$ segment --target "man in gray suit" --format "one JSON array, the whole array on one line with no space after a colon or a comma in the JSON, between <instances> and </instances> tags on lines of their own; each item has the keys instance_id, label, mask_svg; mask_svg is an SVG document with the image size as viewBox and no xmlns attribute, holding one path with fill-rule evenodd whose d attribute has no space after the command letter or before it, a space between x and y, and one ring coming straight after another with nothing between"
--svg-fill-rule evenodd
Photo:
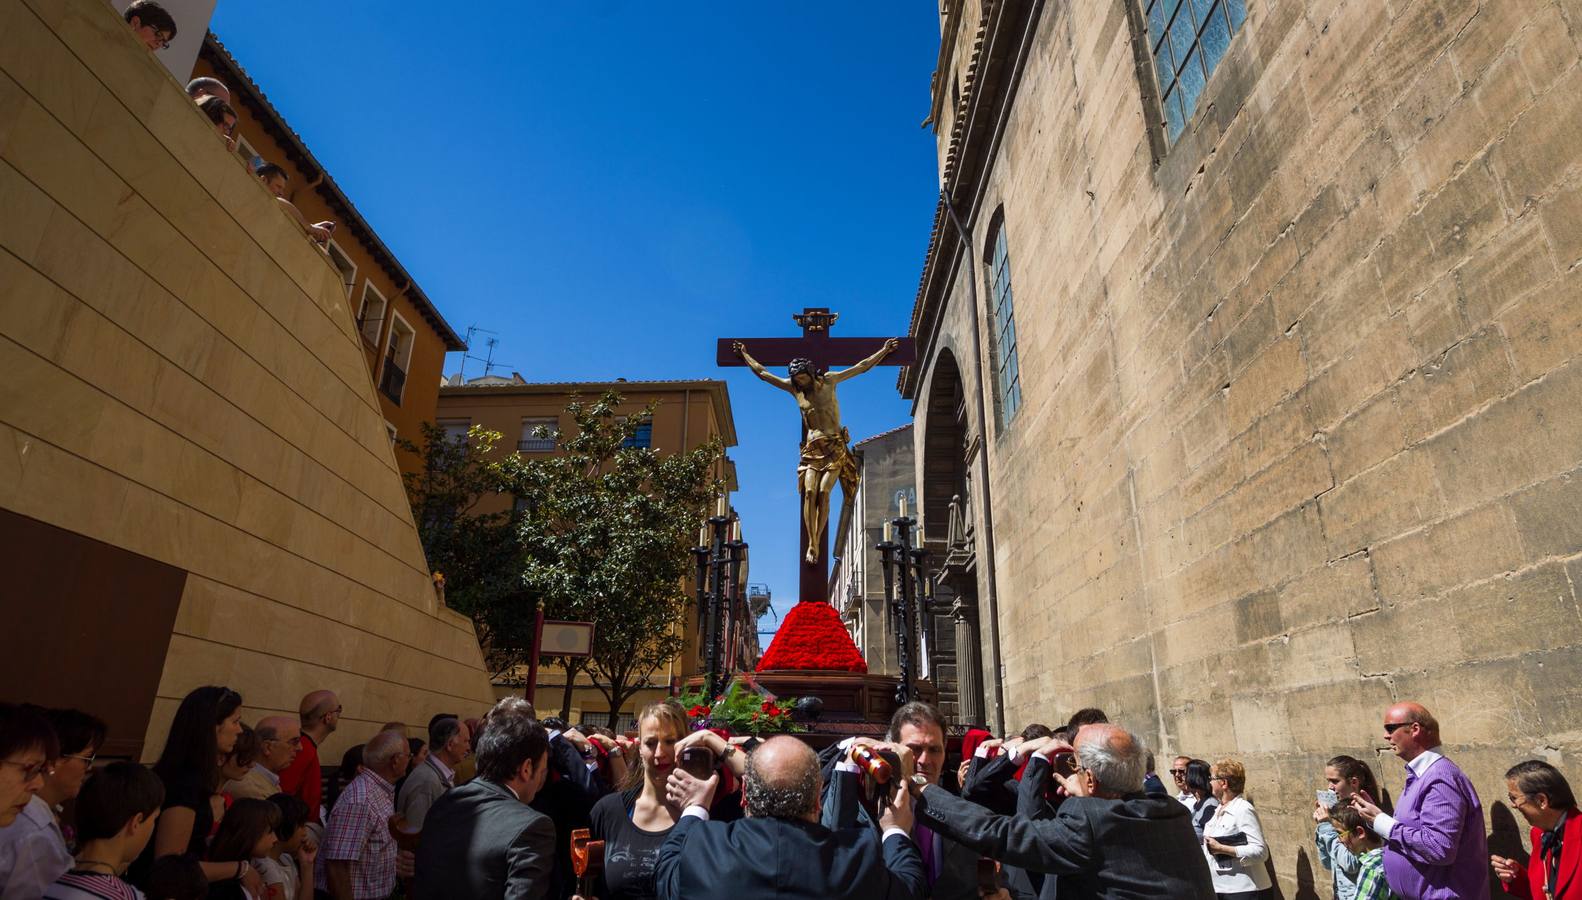
<instances>
[{"instance_id":1,"label":"man in gray suit","mask_svg":"<svg viewBox=\"0 0 1582 900\"><path fill-rule=\"evenodd\" d=\"M396 803L396 810L406 821L409 830L418 831L422 829L428 811L436 800L454 786L455 769L470 752L470 735L465 724L455 717L445 716L434 720L429 726L429 740L430 754L423 764L412 771L402 784Z\"/></svg>"},{"instance_id":2,"label":"man in gray suit","mask_svg":"<svg viewBox=\"0 0 1582 900\"><path fill-rule=\"evenodd\" d=\"M477 777L441 795L428 810L415 862L415 895L423 898L462 897L490 900L540 900L550 888L555 849L555 826L548 817L528 807L548 776L548 732L532 716L532 709L524 700L509 698L498 703L485 720L477 745Z\"/></svg>"},{"instance_id":3,"label":"man in gray suit","mask_svg":"<svg viewBox=\"0 0 1582 900\"><path fill-rule=\"evenodd\" d=\"M1216 894L1184 805L1167 796L1146 796L1142 792L1146 752L1134 736L1117 726L1104 724L1084 726L1075 738L1078 772L1061 780L1066 793L1050 819L1036 820L1023 816L1000 816L934 785L913 788L917 793L916 815L935 830L984 854L1034 872L1058 876L1060 900L1157 897L1172 900L1214 900Z\"/></svg>"}]
</instances>

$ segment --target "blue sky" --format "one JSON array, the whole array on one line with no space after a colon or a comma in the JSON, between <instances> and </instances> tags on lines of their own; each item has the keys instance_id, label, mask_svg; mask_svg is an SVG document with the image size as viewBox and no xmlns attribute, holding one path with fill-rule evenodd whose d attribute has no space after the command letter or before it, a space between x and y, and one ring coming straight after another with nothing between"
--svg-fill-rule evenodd
<instances>
[{"instance_id":1,"label":"blue sky","mask_svg":"<svg viewBox=\"0 0 1582 900\"><path fill-rule=\"evenodd\" d=\"M752 551L752 581L770 584L780 614L796 599L797 512L794 478L798 424L792 401L741 370L714 367L717 335L797 335L790 312L827 304L842 314L836 335L904 334L918 281L937 191L933 134L918 124L927 116L929 79L938 49L938 19L928 4L912 2L655 4L634 2L421 4L220 1L212 26L461 334L470 324L498 332L497 358L530 380L723 377L728 381L741 445L731 450L742 482L737 504ZM894 390L894 369L884 369L841 387L842 410L857 440L908 421L910 407Z\"/></svg>"}]
</instances>

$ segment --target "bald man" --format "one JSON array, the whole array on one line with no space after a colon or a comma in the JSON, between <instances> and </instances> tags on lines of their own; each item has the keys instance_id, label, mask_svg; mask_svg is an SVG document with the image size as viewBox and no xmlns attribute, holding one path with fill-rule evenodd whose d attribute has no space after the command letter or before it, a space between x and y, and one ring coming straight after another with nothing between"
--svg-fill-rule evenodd
<instances>
[{"instance_id":1,"label":"bald man","mask_svg":"<svg viewBox=\"0 0 1582 900\"><path fill-rule=\"evenodd\" d=\"M281 790L296 796L307 804L312 822L323 823L322 796L322 775L318 749L322 744L338 727L342 707L335 693L328 690L317 690L304 696L299 704L300 746L295 758L287 768L279 773Z\"/></svg>"},{"instance_id":2,"label":"bald man","mask_svg":"<svg viewBox=\"0 0 1582 900\"><path fill-rule=\"evenodd\" d=\"M265 799L283 791L279 774L289 768L296 757L302 744L298 717L290 716L270 716L259 720L253 729L260 743L259 755L253 767L244 777L227 782L222 789L234 798Z\"/></svg>"},{"instance_id":3,"label":"bald man","mask_svg":"<svg viewBox=\"0 0 1582 900\"><path fill-rule=\"evenodd\" d=\"M1034 873L1056 876L1060 900L1079 900L1118 897L1169 900L1213 900L1216 896L1185 806L1169 796L1143 794L1146 752L1137 738L1115 724L1091 724L1079 729L1074 744L1080 769L1060 779L1066 795L1057 802L1052 819L997 815L979 805L955 796L937 785L915 786L917 817L931 828L983 854ZM1035 753L1022 778L1038 773L1049 761Z\"/></svg>"},{"instance_id":4,"label":"bald man","mask_svg":"<svg viewBox=\"0 0 1582 900\"><path fill-rule=\"evenodd\" d=\"M1351 803L1384 842L1383 864L1390 888L1407 900L1443 900L1487 896L1487 844L1481 802L1468 776L1440 752L1439 723L1426 708L1416 702L1401 702L1386 709L1383 725L1384 738L1406 765L1405 783L1393 814L1383 812L1364 791L1352 797Z\"/></svg>"},{"instance_id":5,"label":"bald man","mask_svg":"<svg viewBox=\"0 0 1582 900\"><path fill-rule=\"evenodd\" d=\"M882 836L860 827L832 830L819 823L821 789L819 760L810 748L795 738L782 736L769 739L748 757L744 777L745 819L731 822L707 821L719 775L702 782L678 768L672 771L666 788L669 801L683 808L681 817L658 851L655 872L657 892L661 900L744 900L761 897L872 900L917 900L927 895L922 860L909 835L913 822L909 795L902 790L881 815Z\"/></svg>"},{"instance_id":6,"label":"bald man","mask_svg":"<svg viewBox=\"0 0 1582 900\"><path fill-rule=\"evenodd\" d=\"M381 731L364 745L362 771L342 792L329 819L319 853L320 863L315 876L317 889L328 893L333 900L386 900L395 890L397 849L387 823L394 814L395 782L406 772L411 756L407 737L395 731Z\"/></svg>"}]
</instances>

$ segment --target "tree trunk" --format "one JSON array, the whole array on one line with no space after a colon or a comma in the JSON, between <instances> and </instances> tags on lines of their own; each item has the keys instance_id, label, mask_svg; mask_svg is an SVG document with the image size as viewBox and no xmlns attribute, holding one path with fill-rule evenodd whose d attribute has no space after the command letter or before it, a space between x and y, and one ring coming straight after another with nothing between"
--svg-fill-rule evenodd
<instances>
[{"instance_id":1,"label":"tree trunk","mask_svg":"<svg viewBox=\"0 0 1582 900\"><path fill-rule=\"evenodd\" d=\"M583 665L569 660L564 665L566 673L566 682L564 688L560 716L569 725L576 725L571 720L573 696L576 677Z\"/></svg>"},{"instance_id":2,"label":"tree trunk","mask_svg":"<svg viewBox=\"0 0 1582 900\"><path fill-rule=\"evenodd\" d=\"M631 694L623 691L624 685L612 683L609 695L610 703L608 727L614 729L618 721L620 708Z\"/></svg>"}]
</instances>

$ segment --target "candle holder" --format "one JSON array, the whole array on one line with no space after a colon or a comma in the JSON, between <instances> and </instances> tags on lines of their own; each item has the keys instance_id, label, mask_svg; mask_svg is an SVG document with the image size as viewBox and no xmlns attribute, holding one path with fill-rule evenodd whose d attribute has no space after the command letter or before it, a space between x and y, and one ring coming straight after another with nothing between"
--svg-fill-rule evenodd
<instances>
[{"instance_id":1,"label":"candle holder","mask_svg":"<svg viewBox=\"0 0 1582 900\"><path fill-rule=\"evenodd\" d=\"M896 693L896 703L903 705L916 699L913 648L918 629L917 614L920 610L932 615L933 591L932 581L926 575L925 562L929 551L911 546L916 519L906 516L902 506L903 515L888 521L886 531L887 539L874 546L879 552L884 581L885 596L895 633L900 678Z\"/></svg>"}]
</instances>

